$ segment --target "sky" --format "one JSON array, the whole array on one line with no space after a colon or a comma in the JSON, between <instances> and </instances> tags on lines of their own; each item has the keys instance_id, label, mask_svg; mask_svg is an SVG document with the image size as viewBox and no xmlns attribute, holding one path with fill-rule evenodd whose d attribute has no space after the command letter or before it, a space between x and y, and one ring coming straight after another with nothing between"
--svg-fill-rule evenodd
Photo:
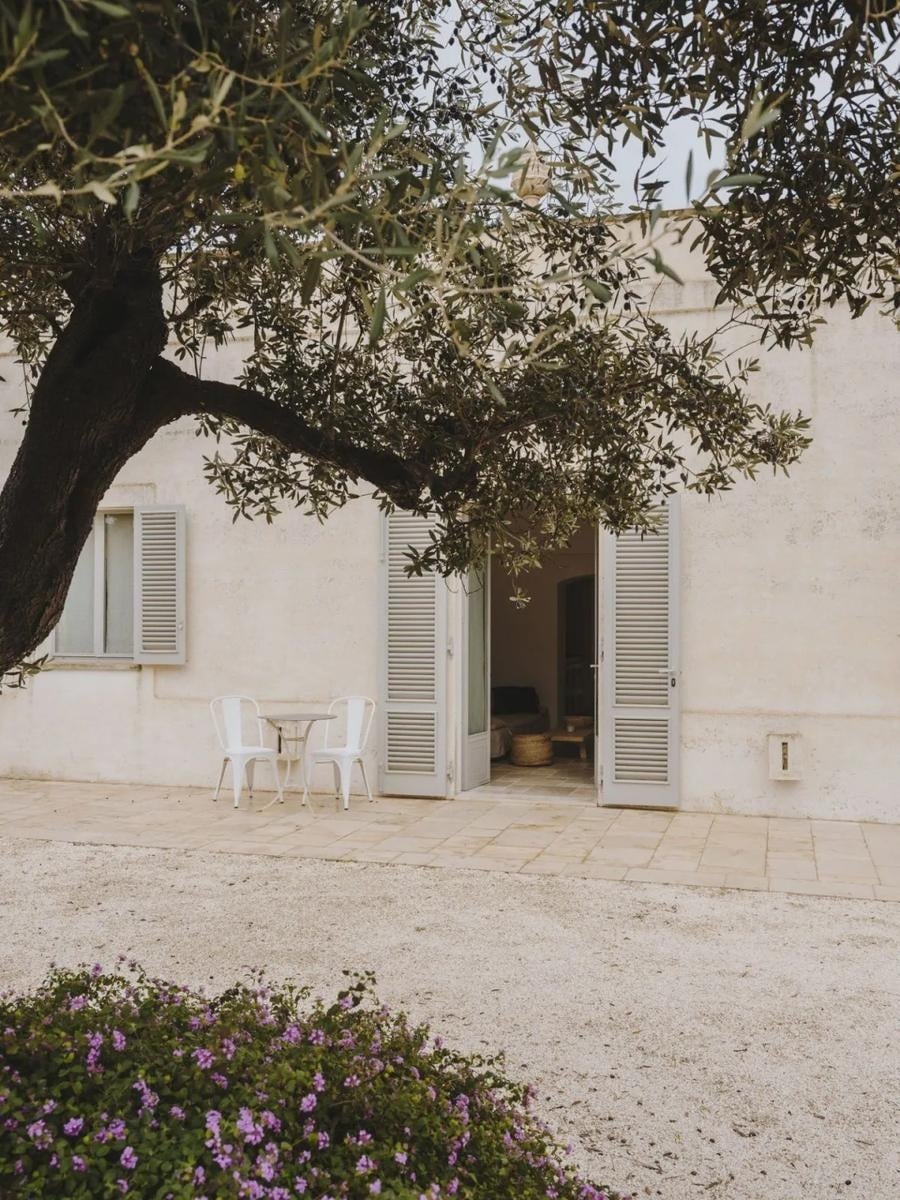
<instances>
[{"instance_id":1,"label":"sky","mask_svg":"<svg viewBox=\"0 0 900 1200\"><path fill-rule=\"evenodd\" d=\"M710 170L724 166L724 156L718 146L713 142L713 158L708 157L703 139L697 136L696 127L690 119L683 119L671 122L666 131L665 147L652 162L661 166L655 177L669 181L660 194L660 201L664 209L682 208L704 191ZM634 176L641 162L641 144L630 138L628 144L620 147L614 152L613 159L617 169L616 180L616 199L624 208L635 202ZM691 195L687 194L685 186L688 159L693 150L693 165Z\"/></svg>"}]
</instances>

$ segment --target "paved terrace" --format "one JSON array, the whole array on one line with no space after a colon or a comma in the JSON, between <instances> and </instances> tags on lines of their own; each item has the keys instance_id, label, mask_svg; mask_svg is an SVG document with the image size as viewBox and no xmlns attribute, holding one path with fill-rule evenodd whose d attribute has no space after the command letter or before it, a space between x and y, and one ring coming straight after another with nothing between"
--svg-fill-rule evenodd
<instances>
[{"instance_id":1,"label":"paved terrace","mask_svg":"<svg viewBox=\"0 0 900 1200\"><path fill-rule=\"evenodd\" d=\"M629 810L512 797L439 801L378 797L373 804L356 796L345 814L332 798L316 795L305 809L293 794L280 806L269 793L258 793L235 811L230 800L213 801L208 790L6 779L0 781L0 836L51 841L216 851L224 853L384 863L727 888L900 901L900 825Z\"/></svg>"}]
</instances>

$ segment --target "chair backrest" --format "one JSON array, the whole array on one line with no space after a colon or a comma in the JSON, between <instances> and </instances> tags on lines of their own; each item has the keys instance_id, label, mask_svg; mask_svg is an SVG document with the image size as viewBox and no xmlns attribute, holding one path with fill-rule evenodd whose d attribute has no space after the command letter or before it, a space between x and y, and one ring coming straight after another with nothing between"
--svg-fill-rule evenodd
<instances>
[{"instance_id":1,"label":"chair backrest","mask_svg":"<svg viewBox=\"0 0 900 1200\"><path fill-rule=\"evenodd\" d=\"M245 715L252 713L251 719L256 721L256 745L262 744L263 736L263 723L259 716L259 706L255 698L239 695L228 695L214 698L209 705L215 729L222 748L226 751L239 750L252 743L245 740Z\"/></svg>"},{"instance_id":2,"label":"chair backrest","mask_svg":"<svg viewBox=\"0 0 900 1200\"><path fill-rule=\"evenodd\" d=\"M326 723L325 748L352 750L361 753L365 747L370 733L376 706L374 700L365 696L355 695L337 698L329 705L329 713L343 714L343 719Z\"/></svg>"}]
</instances>

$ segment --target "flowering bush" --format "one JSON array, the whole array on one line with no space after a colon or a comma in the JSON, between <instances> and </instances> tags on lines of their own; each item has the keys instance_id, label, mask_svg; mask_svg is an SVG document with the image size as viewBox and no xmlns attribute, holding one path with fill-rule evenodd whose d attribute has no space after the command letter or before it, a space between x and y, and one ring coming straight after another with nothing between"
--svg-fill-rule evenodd
<instances>
[{"instance_id":1,"label":"flowering bush","mask_svg":"<svg viewBox=\"0 0 900 1200\"><path fill-rule=\"evenodd\" d=\"M131 963L129 974L56 970L34 995L0 999L0 1196L157 1197L173 1200L228 1197L323 1200L440 1200L444 1198L606 1200L612 1193L580 1180L529 1108L530 1092L503 1079L494 1060L464 1057L448 1050L424 1028L373 1004L369 978L354 979L333 1005L310 1001L307 991L290 986L239 985L213 998L147 976Z\"/></svg>"}]
</instances>

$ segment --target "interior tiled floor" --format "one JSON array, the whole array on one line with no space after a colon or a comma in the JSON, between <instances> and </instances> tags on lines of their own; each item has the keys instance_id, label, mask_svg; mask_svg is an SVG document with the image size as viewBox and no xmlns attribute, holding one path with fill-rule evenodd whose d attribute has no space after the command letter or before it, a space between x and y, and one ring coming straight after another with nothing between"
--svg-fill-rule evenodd
<instances>
[{"instance_id":1,"label":"interior tiled floor","mask_svg":"<svg viewBox=\"0 0 900 1200\"><path fill-rule=\"evenodd\" d=\"M332 859L746 889L900 901L900 825L613 809L530 795L434 800L353 797L350 812L341 811L332 797L315 796L306 808L293 793L282 806L268 793L258 794L236 811L228 800L213 802L210 790L128 785L81 784L0 779L0 836L58 841L145 846L299 858Z\"/></svg>"},{"instance_id":2,"label":"interior tiled floor","mask_svg":"<svg viewBox=\"0 0 900 1200\"><path fill-rule=\"evenodd\" d=\"M594 782L594 766L592 762L581 762L577 756L563 757L557 755L551 765L538 767L526 767L516 766L504 759L491 762L491 781L466 793L466 797L498 797L525 795L532 799L565 800L594 804L596 800L596 790Z\"/></svg>"}]
</instances>

